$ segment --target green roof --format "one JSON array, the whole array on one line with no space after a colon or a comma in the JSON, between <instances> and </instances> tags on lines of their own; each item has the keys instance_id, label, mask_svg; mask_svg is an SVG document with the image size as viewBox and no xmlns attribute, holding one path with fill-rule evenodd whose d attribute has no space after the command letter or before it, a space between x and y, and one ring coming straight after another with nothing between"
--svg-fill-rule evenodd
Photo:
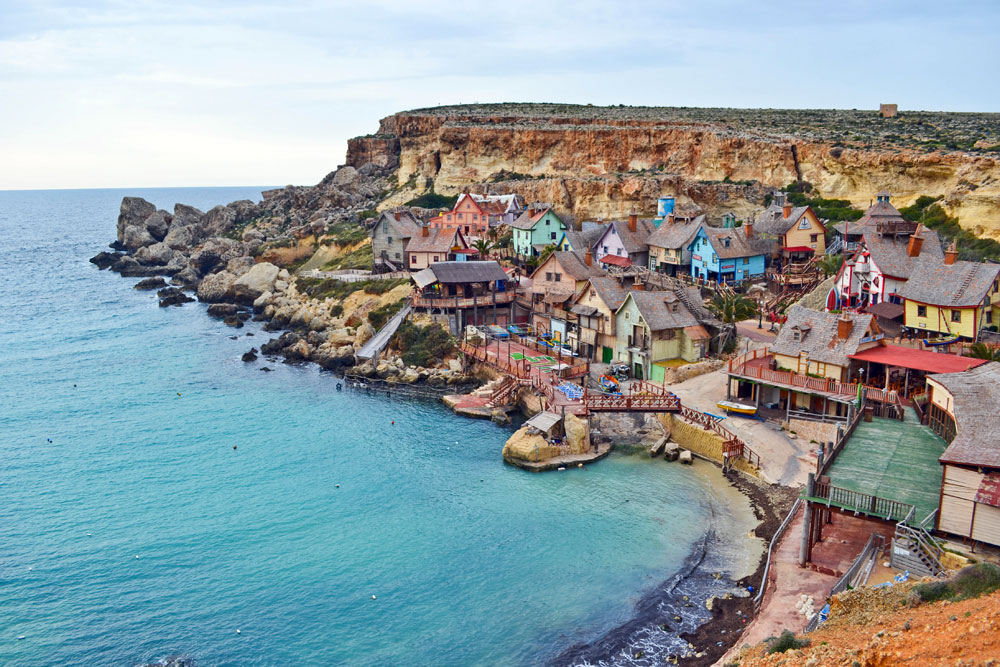
<instances>
[{"instance_id":1,"label":"green roof","mask_svg":"<svg viewBox=\"0 0 1000 667\"><path fill-rule=\"evenodd\" d=\"M942 467L938 460L947 444L927 427L920 425L911 408L905 408L905 422L876 418L870 423L861 421L845 446L835 459L828 472L832 485L854 491L916 506L915 519L919 521L938 508L942 476Z\"/></svg>"}]
</instances>

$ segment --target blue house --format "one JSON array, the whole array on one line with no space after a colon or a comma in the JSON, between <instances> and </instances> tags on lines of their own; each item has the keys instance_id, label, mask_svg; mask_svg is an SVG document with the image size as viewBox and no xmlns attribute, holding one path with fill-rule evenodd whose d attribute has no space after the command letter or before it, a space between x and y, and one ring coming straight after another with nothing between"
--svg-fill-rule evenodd
<instances>
[{"instance_id":1,"label":"blue house","mask_svg":"<svg viewBox=\"0 0 1000 667\"><path fill-rule=\"evenodd\" d=\"M719 282L737 282L765 274L765 257L770 251L769 243L764 239L754 236L752 224L735 228L718 228L702 226L689 246L691 253L691 275L697 278L702 278Z\"/></svg>"}]
</instances>

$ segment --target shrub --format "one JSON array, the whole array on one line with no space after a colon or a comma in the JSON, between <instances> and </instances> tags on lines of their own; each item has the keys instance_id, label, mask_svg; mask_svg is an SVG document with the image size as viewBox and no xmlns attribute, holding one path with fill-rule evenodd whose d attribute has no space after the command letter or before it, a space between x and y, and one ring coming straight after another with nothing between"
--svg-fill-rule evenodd
<instances>
[{"instance_id":1,"label":"shrub","mask_svg":"<svg viewBox=\"0 0 1000 667\"><path fill-rule=\"evenodd\" d=\"M449 196L441 195L435 192L432 187L429 191L404 203L407 206L426 208L450 208L454 206L458 199L458 195Z\"/></svg>"},{"instance_id":2,"label":"shrub","mask_svg":"<svg viewBox=\"0 0 1000 667\"><path fill-rule=\"evenodd\" d=\"M331 306L330 311L330 316L335 318L343 315L344 309L342 304L338 303Z\"/></svg>"},{"instance_id":3,"label":"shrub","mask_svg":"<svg viewBox=\"0 0 1000 667\"><path fill-rule=\"evenodd\" d=\"M406 298L397 301L383 305L369 312L367 318L368 320L376 330L380 329L388 320L400 310Z\"/></svg>"},{"instance_id":4,"label":"shrub","mask_svg":"<svg viewBox=\"0 0 1000 667\"><path fill-rule=\"evenodd\" d=\"M784 630L779 637L767 640L768 654L783 653L789 650L805 648L811 644L809 638L797 638L794 633L789 630Z\"/></svg>"},{"instance_id":5,"label":"shrub","mask_svg":"<svg viewBox=\"0 0 1000 667\"><path fill-rule=\"evenodd\" d=\"M404 321L399 329L396 338L396 344L401 353L402 360L408 365L424 367L433 365L450 355L455 347L455 343L451 335L437 324L422 326L415 325L408 321Z\"/></svg>"},{"instance_id":6,"label":"shrub","mask_svg":"<svg viewBox=\"0 0 1000 667\"><path fill-rule=\"evenodd\" d=\"M950 579L945 581L937 581L917 584L913 587L911 595L915 597L919 602L934 602L940 600L947 600L958 601L982 596L1000 589L1000 567L990 563L977 563L963 568Z\"/></svg>"}]
</instances>

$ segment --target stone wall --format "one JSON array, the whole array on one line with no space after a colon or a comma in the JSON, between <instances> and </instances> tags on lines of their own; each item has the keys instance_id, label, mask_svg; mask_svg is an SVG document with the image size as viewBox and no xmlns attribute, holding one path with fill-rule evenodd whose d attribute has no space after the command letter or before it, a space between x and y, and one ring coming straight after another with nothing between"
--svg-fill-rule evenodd
<instances>
[{"instance_id":1,"label":"stone wall","mask_svg":"<svg viewBox=\"0 0 1000 667\"><path fill-rule=\"evenodd\" d=\"M822 443L836 442L838 438L838 431L837 424L828 422L826 423L817 421L793 418L783 424L786 429L790 432L794 432L797 438L806 442L814 441L817 443L824 442Z\"/></svg>"},{"instance_id":2,"label":"stone wall","mask_svg":"<svg viewBox=\"0 0 1000 667\"><path fill-rule=\"evenodd\" d=\"M723 438L717 434L690 423L670 413L662 413L658 417L670 436L670 440L684 448L702 457L721 464L723 460ZM734 467L741 471L758 477L758 470L742 458L732 463Z\"/></svg>"},{"instance_id":3,"label":"stone wall","mask_svg":"<svg viewBox=\"0 0 1000 667\"><path fill-rule=\"evenodd\" d=\"M695 377L712 372L722 367L726 364L726 360L716 359L709 359L675 368L669 368L665 369L664 378L664 384L673 384L680 383Z\"/></svg>"}]
</instances>

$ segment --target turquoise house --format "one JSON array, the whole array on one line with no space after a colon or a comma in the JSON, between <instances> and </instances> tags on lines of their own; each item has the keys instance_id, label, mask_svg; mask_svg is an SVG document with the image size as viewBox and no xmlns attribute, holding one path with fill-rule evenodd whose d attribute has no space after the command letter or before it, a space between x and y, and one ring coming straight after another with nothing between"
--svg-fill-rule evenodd
<instances>
[{"instance_id":1,"label":"turquoise house","mask_svg":"<svg viewBox=\"0 0 1000 667\"><path fill-rule=\"evenodd\" d=\"M754 277L763 276L765 272L765 258L771 249L767 240L754 235L751 225L734 228L717 228L702 226L689 246L691 253L691 273L693 277L720 282L740 282Z\"/></svg>"},{"instance_id":2,"label":"turquoise house","mask_svg":"<svg viewBox=\"0 0 1000 667\"><path fill-rule=\"evenodd\" d=\"M538 256L547 245L555 245L560 242L567 227L550 206L545 208L528 208L515 220L511 224L513 249L518 255L525 259L534 256Z\"/></svg>"}]
</instances>

